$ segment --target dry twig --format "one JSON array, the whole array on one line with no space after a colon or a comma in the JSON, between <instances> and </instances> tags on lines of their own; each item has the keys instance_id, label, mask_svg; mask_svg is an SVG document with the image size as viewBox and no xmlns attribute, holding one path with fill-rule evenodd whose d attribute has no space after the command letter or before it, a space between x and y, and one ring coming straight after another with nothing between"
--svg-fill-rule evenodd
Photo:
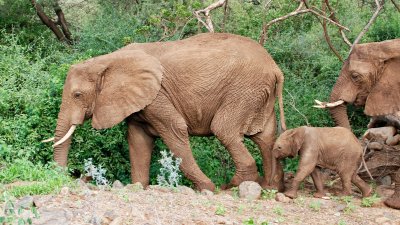
<instances>
[{"instance_id":1,"label":"dry twig","mask_svg":"<svg viewBox=\"0 0 400 225\"><path fill-rule=\"evenodd\" d=\"M225 4L227 0L218 0L218 1L213 3L204 9L200 10L194 12L194 14L200 23L201 23L207 28L209 32L214 33L214 29L213 24L211 18L210 11L215 9L216 8L220 7ZM202 17L205 17L205 23L202 18Z\"/></svg>"},{"instance_id":2,"label":"dry twig","mask_svg":"<svg viewBox=\"0 0 400 225\"><path fill-rule=\"evenodd\" d=\"M377 7L374 13L367 24L366 25L357 37L353 43L349 52L350 54L354 48L355 45L359 43L359 42L363 36L369 29L372 24L376 19L380 12L383 8L384 2L385 4L384 0L381 1L383 2L379 2L379 0L375 0L375 3Z\"/></svg>"},{"instance_id":3,"label":"dry twig","mask_svg":"<svg viewBox=\"0 0 400 225\"><path fill-rule=\"evenodd\" d=\"M317 16L322 18L327 21L337 26L342 29L349 31L351 31L346 27L337 22L336 22L325 16L319 13L314 9L316 8L306 7L305 9L302 7L306 6L306 1L302 0L296 10L284 16L274 19L267 23L263 25L262 31L260 35L259 42L262 45L264 45L265 41L267 38L267 32L269 27L275 23L282 21L290 17L301 14L307 13L311 13Z\"/></svg>"},{"instance_id":4,"label":"dry twig","mask_svg":"<svg viewBox=\"0 0 400 225\"><path fill-rule=\"evenodd\" d=\"M289 95L290 96L292 101L289 102L289 103L293 108L293 109L297 112L303 117L305 121L307 126L310 126L309 122L306 116L302 113L296 108L295 101L293 96L290 92L285 89L285 90Z\"/></svg>"},{"instance_id":5,"label":"dry twig","mask_svg":"<svg viewBox=\"0 0 400 225\"><path fill-rule=\"evenodd\" d=\"M400 12L400 6L394 1L396 0L391 0L391 1L394 5L396 9Z\"/></svg>"}]
</instances>

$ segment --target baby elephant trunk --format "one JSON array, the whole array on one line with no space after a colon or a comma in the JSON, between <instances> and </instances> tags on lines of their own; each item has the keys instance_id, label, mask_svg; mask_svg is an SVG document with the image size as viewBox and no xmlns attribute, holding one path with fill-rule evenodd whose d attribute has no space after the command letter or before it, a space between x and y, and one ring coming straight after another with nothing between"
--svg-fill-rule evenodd
<instances>
[{"instance_id":1,"label":"baby elephant trunk","mask_svg":"<svg viewBox=\"0 0 400 225\"><path fill-rule=\"evenodd\" d=\"M278 159L274 157L273 158L271 164L272 167L270 180L269 181L269 185L272 185L274 180L274 178L276 174L276 168Z\"/></svg>"}]
</instances>

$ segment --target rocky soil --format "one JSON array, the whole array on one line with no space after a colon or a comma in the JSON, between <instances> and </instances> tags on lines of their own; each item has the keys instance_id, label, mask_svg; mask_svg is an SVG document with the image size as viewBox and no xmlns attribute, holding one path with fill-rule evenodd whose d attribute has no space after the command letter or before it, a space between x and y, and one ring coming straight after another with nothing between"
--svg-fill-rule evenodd
<instances>
[{"instance_id":1,"label":"rocky soil","mask_svg":"<svg viewBox=\"0 0 400 225\"><path fill-rule=\"evenodd\" d=\"M74 188L63 187L59 194L40 196L27 196L16 201L16 207L21 208L18 218L32 218L33 224L103 224L118 225L129 224L279 224L400 224L400 211L388 208L383 204L383 200L393 193L393 186L379 186L376 191L383 197L371 207L361 207L359 194L355 193L349 204L333 196L323 199L313 198L311 194L314 189L310 182L305 182L305 186L300 192L299 198L292 200L280 195L274 196L273 192L266 192L259 198L261 190L253 183L242 184L240 188L214 193L208 191L198 192L183 186L173 189L157 186L150 186L145 190L139 185L130 185L124 186L118 182L114 184L113 188L101 188L78 181L78 187ZM30 206L35 204L39 216L35 219Z\"/></svg>"}]
</instances>

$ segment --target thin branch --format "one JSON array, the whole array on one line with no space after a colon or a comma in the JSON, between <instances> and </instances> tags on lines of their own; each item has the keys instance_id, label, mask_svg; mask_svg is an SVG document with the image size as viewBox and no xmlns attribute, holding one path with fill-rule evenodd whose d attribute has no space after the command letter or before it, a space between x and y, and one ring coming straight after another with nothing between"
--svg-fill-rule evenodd
<instances>
[{"instance_id":1,"label":"thin branch","mask_svg":"<svg viewBox=\"0 0 400 225\"><path fill-rule=\"evenodd\" d=\"M214 29L213 24L211 18L210 11L220 7L227 1L225 0L218 0L218 1L213 3L204 9L196 11L193 13L200 23L201 23L207 28L209 32L214 33ZM205 17L205 23L202 19L202 17Z\"/></svg>"},{"instance_id":2,"label":"thin branch","mask_svg":"<svg viewBox=\"0 0 400 225\"><path fill-rule=\"evenodd\" d=\"M400 6L394 1L396 0L391 0L391 1L395 7L398 11L399 13L400 11Z\"/></svg>"},{"instance_id":3,"label":"thin branch","mask_svg":"<svg viewBox=\"0 0 400 225\"><path fill-rule=\"evenodd\" d=\"M330 5L329 0L324 0L327 7L331 13L331 15L329 17L334 21L339 23L335 15L335 12ZM351 43L348 39L346 35L343 30L344 29L339 28L339 31L344 42L345 42L350 48L352 44Z\"/></svg>"},{"instance_id":4,"label":"thin branch","mask_svg":"<svg viewBox=\"0 0 400 225\"><path fill-rule=\"evenodd\" d=\"M382 0L382 3L379 3L379 0L375 0L376 6L377 6L376 10L372 16L369 21L360 33L355 40L352 45L349 53L351 53L354 48L355 45L359 43L359 42L363 36L369 29L370 27L376 19L380 12L383 8L384 2L384 0Z\"/></svg>"},{"instance_id":5,"label":"thin branch","mask_svg":"<svg viewBox=\"0 0 400 225\"><path fill-rule=\"evenodd\" d=\"M224 6L224 13L223 20L221 25L221 29L223 33L225 30L225 26L228 16L228 0L226 0Z\"/></svg>"},{"instance_id":6,"label":"thin branch","mask_svg":"<svg viewBox=\"0 0 400 225\"><path fill-rule=\"evenodd\" d=\"M306 116L302 113L296 108L295 101L293 96L290 92L285 89L284 89L289 95L290 96L292 101L289 102L289 103L293 108L296 112L297 112L303 117L305 121L307 126L310 126L309 122Z\"/></svg>"},{"instance_id":7,"label":"thin branch","mask_svg":"<svg viewBox=\"0 0 400 225\"><path fill-rule=\"evenodd\" d=\"M321 14L310 8L302 9L303 8L305 4L304 0L302 0L296 10L286 15L272 20L266 24L263 25L262 33L261 33L259 41L259 43L263 46L266 39L266 36L268 28L275 23L282 21L290 17L301 14L308 13L313 13L313 14L322 18L344 30L351 31L346 27L340 24Z\"/></svg>"}]
</instances>

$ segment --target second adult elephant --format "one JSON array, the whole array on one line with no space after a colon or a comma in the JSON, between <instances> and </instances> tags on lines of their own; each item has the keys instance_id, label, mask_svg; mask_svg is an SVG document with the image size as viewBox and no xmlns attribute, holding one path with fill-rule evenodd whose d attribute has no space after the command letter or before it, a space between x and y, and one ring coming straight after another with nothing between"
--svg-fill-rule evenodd
<instances>
[{"instance_id":1,"label":"second adult elephant","mask_svg":"<svg viewBox=\"0 0 400 225\"><path fill-rule=\"evenodd\" d=\"M77 125L82 124L85 119L92 118L92 126L97 129L109 128L126 119L128 126L128 137L130 156L132 182L141 182L145 187L149 182L149 168L154 138L160 136L175 156L183 159L180 168L186 177L193 181L197 188L213 190L215 187L212 181L201 171L193 157L189 144L189 135L205 136L214 134L228 150L235 162L236 172L231 181L231 185L237 185L246 180L258 180L258 174L255 161L243 144L243 136L248 136L257 143L262 153L265 178L262 183L266 187L271 175L271 153L276 127L276 118L274 110L275 98L279 98L282 127L285 130L282 96L283 74L268 53L256 42L240 36L229 34L201 34L184 40L167 42L132 44L112 53L96 57L72 66L68 73L63 92L61 107L58 118L55 136L54 160L61 166L67 166L67 156L71 140L70 136ZM274 168L280 172L272 185L282 187L282 168Z\"/></svg>"}]
</instances>

